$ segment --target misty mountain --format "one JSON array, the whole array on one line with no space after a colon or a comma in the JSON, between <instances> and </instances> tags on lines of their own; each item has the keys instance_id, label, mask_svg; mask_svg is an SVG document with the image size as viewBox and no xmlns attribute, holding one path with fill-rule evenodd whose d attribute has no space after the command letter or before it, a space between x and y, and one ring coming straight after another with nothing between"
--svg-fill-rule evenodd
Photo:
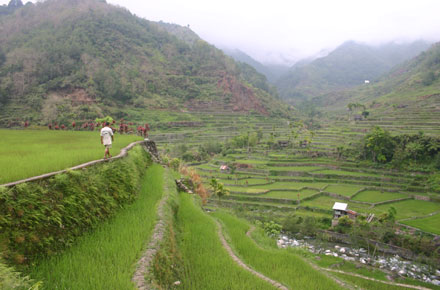
<instances>
[{"instance_id":1,"label":"misty mountain","mask_svg":"<svg viewBox=\"0 0 440 290\"><path fill-rule=\"evenodd\" d=\"M187 28L149 21L132 15L128 10L108 4L101 0L50 0L17 8L14 12L0 16L0 125L5 125L24 119L42 122L92 119L107 114L117 118L130 118L130 112L145 112L151 109L252 112L263 114L284 114L287 107L272 94L266 80L254 70L245 70L222 52L201 39Z\"/></svg>"},{"instance_id":2,"label":"misty mountain","mask_svg":"<svg viewBox=\"0 0 440 290\"><path fill-rule=\"evenodd\" d=\"M420 53L419 55L396 66L387 73L381 76L376 82L366 85L364 85L338 92L333 92L313 99L314 103L327 110L332 110L345 111L347 104L352 103L359 103L364 105L371 110L375 110L400 109L403 113L406 108L425 107L439 108L438 105L440 101L440 42L433 45L427 50Z\"/></svg>"},{"instance_id":3,"label":"misty mountain","mask_svg":"<svg viewBox=\"0 0 440 290\"><path fill-rule=\"evenodd\" d=\"M231 49L223 48L222 50L228 55L232 57L236 61L248 64L254 68L260 73L266 76L267 80L272 83L274 83L283 75L289 70L289 67L283 65L271 64L263 64L254 59L250 56L244 52L238 49Z\"/></svg>"},{"instance_id":4,"label":"misty mountain","mask_svg":"<svg viewBox=\"0 0 440 290\"><path fill-rule=\"evenodd\" d=\"M338 91L363 84L366 79L372 82L376 81L379 77L395 66L417 55L421 52L429 47L428 43L421 41L405 44L390 43L376 47L350 41L343 44L324 57L316 59L308 63L299 63L293 66L289 73L277 81L276 85L282 98L296 102L300 100L305 100L332 92Z\"/></svg>"}]
</instances>

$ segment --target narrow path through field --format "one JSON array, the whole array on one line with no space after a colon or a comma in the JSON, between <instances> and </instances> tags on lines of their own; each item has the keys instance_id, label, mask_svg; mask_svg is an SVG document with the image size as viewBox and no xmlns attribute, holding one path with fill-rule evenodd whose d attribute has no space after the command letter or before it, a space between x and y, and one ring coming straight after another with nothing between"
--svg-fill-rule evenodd
<instances>
[{"instance_id":1,"label":"narrow path through field","mask_svg":"<svg viewBox=\"0 0 440 290\"><path fill-rule=\"evenodd\" d=\"M331 269L325 268L320 268L323 270L331 272L343 274L352 276L372 281L390 285L394 286L398 286L402 287L415 289L422 290L430 290L430 288L427 288L420 286L411 285L399 283L385 281L372 278L358 274L347 272L343 272L345 271Z\"/></svg>"},{"instance_id":2,"label":"narrow path through field","mask_svg":"<svg viewBox=\"0 0 440 290\"><path fill-rule=\"evenodd\" d=\"M168 184L167 180L170 178L168 169L166 168L163 176L164 182L163 184L164 188L164 195L160 201L157 210L157 216L158 220L155 226L146 250L138 261L136 269L132 279L138 289L144 290L154 288L146 281L145 276L150 270L153 259L159 249L161 243L163 239L166 227L165 218L164 207L169 197L169 191Z\"/></svg>"},{"instance_id":3,"label":"narrow path through field","mask_svg":"<svg viewBox=\"0 0 440 290\"><path fill-rule=\"evenodd\" d=\"M324 273L326 276L333 280L337 283L343 287L350 289L353 289L348 284L338 279L332 275L330 275L326 273ZM264 250L251 236L253 231L255 231L256 227L252 225L251 225L249 229L246 234L255 244L257 247ZM306 261L311 267L320 272L322 272L320 267L319 267L312 263L306 260Z\"/></svg>"},{"instance_id":4,"label":"narrow path through field","mask_svg":"<svg viewBox=\"0 0 440 290\"><path fill-rule=\"evenodd\" d=\"M288 288L280 283L271 279L256 271L251 268L247 265L241 260L235 254L227 242L223 235L222 231L222 227L220 223L216 220L216 221L218 228L218 235L224 248L225 248L232 259L241 267L255 275L260 278L268 282L278 289L287 290L288 290Z\"/></svg>"},{"instance_id":5,"label":"narrow path through field","mask_svg":"<svg viewBox=\"0 0 440 290\"><path fill-rule=\"evenodd\" d=\"M107 162L111 160L115 160L126 156L129 150L133 148L136 145L141 144L146 142L144 141L136 141L123 148L117 156L112 157L108 159L100 159L87 162L67 169L52 172L20 180L4 184L1 184L0 186L9 187L15 186L22 183L38 180L48 178L58 174L64 173L70 170L76 170L80 169L85 168L92 165L104 162Z\"/></svg>"}]
</instances>

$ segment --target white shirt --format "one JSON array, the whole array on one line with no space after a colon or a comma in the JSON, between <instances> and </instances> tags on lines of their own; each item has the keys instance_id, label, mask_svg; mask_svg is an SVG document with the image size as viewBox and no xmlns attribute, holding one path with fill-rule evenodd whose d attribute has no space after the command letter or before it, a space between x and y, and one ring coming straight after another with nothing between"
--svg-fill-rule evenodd
<instances>
[{"instance_id":1,"label":"white shirt","mask_svg":"<svg viewBox=\"0 0 440 290\"><path fill-rule=\"evenodd\" d=\"M100 134L103 138L103 145L110 145L112 144L112 140L111 136L113 136L113 132L111 128L109 127L105 127L101 129Z\"/></svg>"}]
</instances>

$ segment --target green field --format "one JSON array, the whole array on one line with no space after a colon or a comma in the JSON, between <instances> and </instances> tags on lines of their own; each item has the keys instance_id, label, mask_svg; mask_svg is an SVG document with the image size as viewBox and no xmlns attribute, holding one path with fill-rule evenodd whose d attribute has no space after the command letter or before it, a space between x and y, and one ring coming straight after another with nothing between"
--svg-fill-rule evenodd
<instances>
[{"instance_id":1,"label":"green field","mask_svg":"<svg viewBox=\"0 0 440 290\"><path fill-rule=\"evenodd\" d=\"M272 191L266 194L262 195L260 196L262 197L275 198L289 199L296 200L299 198L300 200L318 193L318 191L305 189L306 190L294 191Z\"/></svg>"},{"instance_id":2,"label":"green field","mask_svg":"<svg viewBox=\"0 0 440 290\"><path fill-rule=\"evenodd\" d=\"M341 289L336 283L321 273L315 270L299 257L284 250L277 249L274 245L274 241L267 237L259 236L265 240L266 245L272 245L272 248L261 248L252 240L246 234L250 226L244 221L236 218L224 212L215 212L213 215L224 223L225 231L229 237L236 252L244 261L254 269L275 280L285 285L290 289Z\"/></svg>"},{"instance_id":3,"label":"green field","mask_svg":"<svg viewBox=\"0 0 440 290\"><path fill-rule=\"evenodd\" d=\"M98 131L93 132L85 131L62 131L40 130L5 130L1 129L0 133L2 137L0 141L0 184L6 183L54 171L60 170L84 163L89 161L103 158L104 154L103 146L100 143L100 135ZM113 147L110 152L114 157L118 154L122 148L134 141L141 140L141 137L134 135L115 135L114 140Z\"/></svg>"},{"instance_id":4,"label":"green field","mask_svg":"<svg viewBox=\"0 0 440 290\"><path fill-rule=\"evenodd\" d=\"M353 185L331 184L333 185L329 185L324 191L332 193L334 193L345 196L351 196L364 187L361 186Z\"/></svg>"},{"instance_id":5,"label":"green field","mask_svg":"<svg viewBox=\"0 0 440 290\"><path fill-rule=\"evenodd\" d=\"M409 218L417 216L424 216L429 214L440 210L440 203L429 202L425 201L417 200L408 200L406 201L402 201L388 204L380 205L374 208L374 210L385 212L392 206L397 210L396 218L399 219Z\"/></svg>"},{"instance_id":6,"label":"green field","mask_svg":"<svg viewBox=\"0 0 440 290\"><path fill-rule=\"evenodd\" d=\"M38 281L43 281L43 289L134 289L131 279L134 273L137 260L144 249L156 221L156 204L163 194L163 167L154 164L146 173L142 181L139 197L133 204L129 205L111 219L101 225L91 233L85 235L71 248L60 254L42 261L32 268L31 277Z\"/></svg>"},{"instance_id":7,"label":"green field","mask_svg":"<svg viewBox=\"0 0 440 290\"><path fill-rule=\"evenodd\" d=\"M389 192L383 191L383 192L375 190L367 190L361 192L354 197L353 200L364 201L364 202L375 203L385 201L398 199L408 197L410 196L400 193Z\"/></svg>"},{"instance_id":8,"label":"green field","mask_svg":"<svg viewBox=\"0 0 440 290\"><path fill-rule=\"evenodd\" d=\"M307 183L309 182L277 182L279 181L275 182L276 183L266 185L258 186L258 188L267 189L287 189L298 190L307 187L319 189L322 188L328 184L324 183L314 182Z\"/></svg>"},{"instance_id":9,"label":"green field","mask_svg":"<svg viewBox=\"0 0 440 290\"><path fill-rule=\"evenodd\" d=\"M179 246L184 264L184 277L182 277L182 289L274 289L276 288L253 275L237 265L227 253L221 244L217 232L217 228L213 220L206 215L199 207L195 205L192 196L185 194L180 194L180 209L178 213Z\"/></svg>"},{"instance_id":10,"label":"green field","mask_svg":"<svg viewBox=\"0 0 440 290\"><path fill-rule=\"evenodd\" d=\"M410 226L418 228L424 231L440 235L440 213L426 218L417 219L413 220L402 221L402 223Z\"/></svg>"}]
</instances>

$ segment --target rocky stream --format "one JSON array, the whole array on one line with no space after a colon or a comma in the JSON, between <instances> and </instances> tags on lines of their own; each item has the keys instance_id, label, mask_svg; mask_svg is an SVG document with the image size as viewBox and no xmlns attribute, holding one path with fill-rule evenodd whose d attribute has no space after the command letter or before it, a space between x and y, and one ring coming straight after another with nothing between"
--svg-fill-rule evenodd
<instances>
[{"instance_id":1,"label":"rocky stream","mask_svg":"<svg viewBox=\"0 0 440 290\"><path fill-rule=\"evenodd\" d=\"M398 255L384 255L380 253L377 255L373 255L363 248L355 248L344 245L332 243L321 243L314 239L306 236L301 238L290 237L282 233L277 240L277 244L279 248L296 247L305 249L315 254L323 254L329 256L339 257L345 260L359 263L365 265L376 267L386 272L391 273L395 276L407 277L440 286L440 269L432 267L427 265L404 259Z\"/></svg>"}]
</instances>

